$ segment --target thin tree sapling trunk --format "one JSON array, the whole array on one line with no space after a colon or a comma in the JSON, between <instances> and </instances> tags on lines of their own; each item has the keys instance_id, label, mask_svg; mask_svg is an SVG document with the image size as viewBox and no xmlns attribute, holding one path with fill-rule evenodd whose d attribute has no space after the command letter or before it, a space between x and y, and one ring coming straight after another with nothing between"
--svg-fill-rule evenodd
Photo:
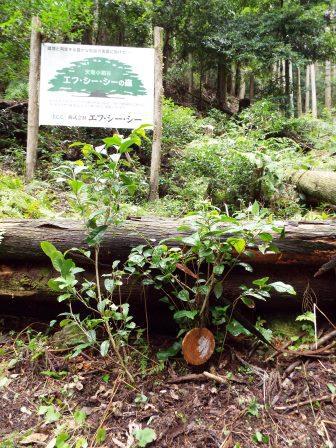
<instances>
[{"instance_id":1,"label":"thin tree sapling trunk","mask_svg":"<svg viewBox=\"0 0 336 448\"><path fill-rule=\"evenodd\" d=\"M310 67L311 81L311 96L312 110L312 114L313 118L317 118L317 101L316 82L316 70L315 63L312 63Z\"/></svg>"},{"instance_id":2,"label":"thin tree sapling trunk","mask_svg":"<svg viewBox=\"0 0 336 448\"><path fill-rule=\"evenodd\" d=\"M302 106L302 101L301 82L301 71L299 66L297 69L297 113L298 117L302 116L302 111L303 113Z\"/></svg>"}]
</instances>

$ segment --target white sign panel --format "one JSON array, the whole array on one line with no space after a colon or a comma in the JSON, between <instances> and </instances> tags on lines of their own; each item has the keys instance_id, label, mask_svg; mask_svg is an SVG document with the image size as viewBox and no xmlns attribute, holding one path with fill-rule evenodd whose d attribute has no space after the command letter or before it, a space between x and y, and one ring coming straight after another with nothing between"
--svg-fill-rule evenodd
<instances>
[{"instance_id":1,"label":"white sign panel","mask_svg":"<svg viewBox=\"0 0 336 448\"><path fill-rule=\"evenodd\" d=\"M143 124L153 124L154 88L154 48L136 48L42 43L41 64L39 125L95 127L108 128L124 128L133 129Z\"/></svg>"}]
</instances>

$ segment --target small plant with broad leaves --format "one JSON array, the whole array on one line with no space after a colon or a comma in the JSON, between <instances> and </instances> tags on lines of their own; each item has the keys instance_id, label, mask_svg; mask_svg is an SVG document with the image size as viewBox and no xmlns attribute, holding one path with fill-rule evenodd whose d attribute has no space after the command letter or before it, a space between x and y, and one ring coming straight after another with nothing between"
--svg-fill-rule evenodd
<instances>
[{"instance_id":1,"label":"small plant with broad leaves","mask_svg":"<svg viewBox=\"0 0 336 448\"><path fill-rule=\"evenodd\" d=\"M253 280L251 285L241 285L234 300L229 300L224 293L224 288L230 279L233 269L252 271L252 266L245 261L255 253L266 253L279 251L273 242L273 235L282 233L283 229L276 226L268 217L266 211L260 208L258 203L254 203L244 212L240 212L234 216L219 213L218 209L206 208L203 212L190 217L192 221L180 228L181 232L188 232L187 236L182 236L174 240L164 241L153 247L141 245L132 250L125 270L131 274L140 276L144 285L151 285L162 292L161 301L167 304L180 328L178 339L191 328L211 325L218 328L225 325L226 331L234 335L253 333L265 341L266 339L261 332L235 309L239 303L249 308L255 308L255 301L264 301L269 298L272 290L294 296L295 292L291 286L279 281L270 282L268 277ZM168 351L158 353L161 359L176 355L180 351L181 343L179 339Z\"/></svg>"},{"instance_id":2,"label":"small plant with broad leaves","mask_svg":"<svg viewBox=\"0 0 336 448\"><path fill-rule=\"evenodd\" d=\"M42 249L50 259L59 276L49 281L49 286L59 294L58 301L68 301L69 311L63 314L64 318L60 325L75 325L81 335L75 348L74 355L78 354L87 347L98 348L104 358L112 350L122 368L132 383L134 378L128 369L124 354L130 332L136 327L130 315L128 303L115 303L114 296L123 282L124 271L119 267L119 261L115 260L108 269L102 272L99 261L100 245L109 226L116 226L123 221L124 215L121 204L124 193L133 193L136 189L136 183L127 158L123 159L123 154L131 152L134 145L140 145L145 134L144 125L136 130L126 140L117 135L103 139L103 145L96 147L92 145L78 142L72 145L81 147L82 159L62 166L58 170L60 175L59 181L64 182L70 187L72 208L79 214L87 230L86 248L73 248L63 254L54 245L46 241L41 243ZM86 276L84 268L80 266L69 256L73 252L94 265L95 273L93 278ZM83 318L73 311L73 302L80 301L90 312L90 316ZM105 338L101 340L101 334L105 334Z\"/></svg>"}]
</instances>

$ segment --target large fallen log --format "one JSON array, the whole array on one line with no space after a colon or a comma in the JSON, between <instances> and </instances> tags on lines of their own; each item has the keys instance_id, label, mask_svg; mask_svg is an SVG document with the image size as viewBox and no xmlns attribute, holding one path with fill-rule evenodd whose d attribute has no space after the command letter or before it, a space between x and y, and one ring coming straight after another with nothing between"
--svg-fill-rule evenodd
<instances>
[{"instance_id":1,"label":"large fallen log","mask_svg":"<svg viewBox=\"0 0 336 448\"><path fill-rule=\"evenodd\" d=\"M55 221L39 220L9 219L0 221L0 233L3 233L3 240L0 245L0 262L14 261L15 263L26 262L42 262L47 264L48 260L40 247L40 242L44 240L51 241L60 251L65 251L75 247L86 248L85 239L86 235L84 226L73 220L59 220ZM326 221L320 222L308 221L277 223L285 226L285 238L281 239L277 236L275 241L280 250L281 254L257 254L253 260L253 264L301 265L318 267L329 260L336 252L336 221ZM140 244L156 244L162 239L173 239L179 236L189 234L185 231L180 233L179 228L184 221L175 219L143 218L131 218L119 226L110 228L106 233L100 249L100 260L104 263L111 263L114 259L125 260L129 254L132 248ZM173 240L171 244L179 244Z\"/></svg>"},{"instance_id":2,"label":"large fallen log","mask_svg":"<svg viewBox=\"0 0 336 448\"><path fill-rule=\"evenodd\" d=\"M329 171L311 170L306 171L299 171L292 175L292 181L296 186L299 191L303 193L307 196L308 200L312 200L316 202L325 202L331 205L336 205L336 172Z\"/></svg>"},{"instance_id":3,"label":"large fallen log","mask_svg":"<svg viewBox=\"0 0 336 448\"><path fill-rule=\"evenodd\" d=\"M274 308L297 308L312 295L321 303L335 303L336 289L335 275L333 271L327 272L318 278L314 278L314 273L336 253L336 222L285 222L286 235L284 239L276 238L276 243L281 250L281 254L259 254L248 260L254 268L253 274L238 268L224 284L224 293L227 298L236 298L241 284L249 284L253 279L268 276L273 280L280 280L293 285L297 292L297 298L275 295L264 305ZM85 247L85 230L78 222L63 220L51 222L43 220L2 220L0 224L0 230L3 234L3 240L0 246L0 297L8 299L13 305L33 300L55 299L55 295L48 289L47 282L55 274L50 267L50 262L40 248L40 241L45 240L51 241L59 250L65 251L73 247ZM164 238L175 238L182 234L177 230L182 221L170 219L147 219L130 219L122 225L108 231L103 241L100 253L103 270L115 259L125 260L133 247L139 244L155 243ZM130 301L136 304L142 303L144 290L142 286L131 280L121 288L121 299ZM151 306L156 307L162 294L150 289L146 294ZM94 269L90 264L86 266L88 274ZM84 264L85 260L76 256L79 263Z\"/></svg>"}]
</instances>

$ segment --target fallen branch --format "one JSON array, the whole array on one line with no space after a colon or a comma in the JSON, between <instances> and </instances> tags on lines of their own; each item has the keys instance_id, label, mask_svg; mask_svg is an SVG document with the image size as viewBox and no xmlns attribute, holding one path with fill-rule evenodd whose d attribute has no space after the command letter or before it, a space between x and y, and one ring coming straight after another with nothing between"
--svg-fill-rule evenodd
<instances>
[{"instance_id":1,"label":"fallen branch","mask_svg":"<svg viewBox=\"0 0 336 448\"><path fill-rule=\"evenodd\" d=\"M274 410L292 410L297 408L298 407L304 406L313 402L316 402L329 401L333 402L335 398L335 395L333 394L331 395L325 395L321 397L318 398L308 399L301 402L297 403L291 405L281 406L274 407Z\"/></svg>"}]
</instances>

